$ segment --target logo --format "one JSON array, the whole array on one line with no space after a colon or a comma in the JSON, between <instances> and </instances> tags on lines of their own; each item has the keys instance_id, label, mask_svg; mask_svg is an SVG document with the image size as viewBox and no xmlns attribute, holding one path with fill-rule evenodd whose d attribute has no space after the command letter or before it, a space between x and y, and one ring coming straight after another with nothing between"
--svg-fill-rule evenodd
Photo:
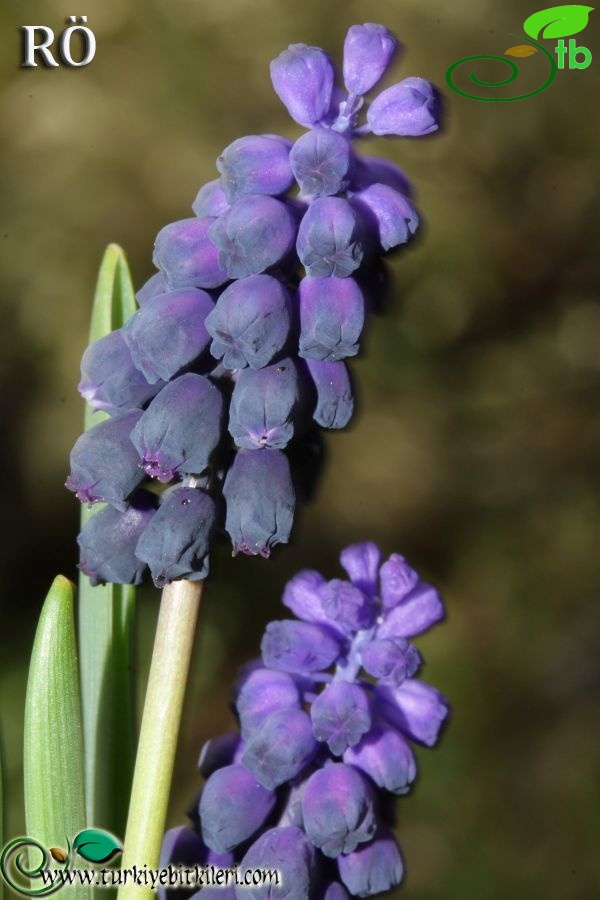
<instances>
[{"instance_id":1,"label":"logo","mask_svg":"<svg viewBox=\"0 0 600 900\"><path fill-rule=\"evenodd\" d=\"M113 835L101 829L91 828L79 832L72 841L66 839L67 849L56 847L46 848L38 841L32 838L24 837L15 838L5 845L0 856L0 874L7 885L17 893L27 897L35 897L48 896L63 887L70 880L64 876L72 868L77 856L88 862L95 864L105 864L122 851L121 845ZM38 886L30 886L28 882L37 882Z\"/></svg>"},{"instance_id":2,"label":"logo","mask_svg":"<svg viewBox=\"0 0 600 900\"><path fill-rule=\"evenodd\" d=\"M463 58L452 64L446 72L446 84L456 93L465 98L485 102L511 102L533 97L547 89L553 83L559 69L587 69L592 61L592 53L587 47L578 45L572 36L581 33L586 27L593 7L578 5L563 5L542 10L528 17L522 26L527 37L514 34L509 35L525 42L511 47L501 56L480 54ZM478 77L473 68L470 73L470 79L476 86L484 88L500 88L513 83L518 77L520 68L509 57L524 58L531 57L541 52L551 67L549 73L541 87L517 96L505 97L478 96L460 88L454 81L455 73L459 66L481 60L499 61L510 68L510 74L506 78L494 81L485 80ZM541 38L551 40L560 39L552 51L537 41ZM563 38L569 38L568 43Z\"/></svg>"}]
</instances>

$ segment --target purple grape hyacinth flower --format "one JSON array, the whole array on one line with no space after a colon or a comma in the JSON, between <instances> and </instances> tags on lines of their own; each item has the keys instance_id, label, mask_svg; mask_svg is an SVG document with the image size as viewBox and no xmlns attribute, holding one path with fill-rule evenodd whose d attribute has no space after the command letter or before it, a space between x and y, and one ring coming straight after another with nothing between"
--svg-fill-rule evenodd
<instances>
[{"instance_id":1,"label":"purple grape hyacinth flower","mask_svg":"<svg viewBox=\"0 0 600 900\"><path fill-rule=\"evenodd\" d=\"M292 184L293 178L289 157L291 142L274 135L254 135L238 139L226 147L217 161L217 168L221 174L220 183L228 203L232 203L246 195L257 194L277 196L286 192Z\"/></svg>"},{"instance_id":2,"label":"purple grape hyacinth flower","mask_svg":"<svg viewBox=\"0 0 600 900\"><path fill-rule=\"evenodd\" d=\"M299 287L300 319L301 325L299 347L299 353L301 357L333 361L337 361L356 354L359 348L358 341L362 332L364 323L364 297L356 281L351 278L325 277L307 277L302 279Z\"/></svg>"},{"instance_id":3,"label":"purple grape hyacinth flower","mask_svg":"<svg viewBox=\"0 0 600 900\"><path fill-rule=\"evenodd\" d=\"M377 24L367 23L363 25L352 25L347 34L344 45L343 73L345 86L351 95L363 95L370 91L381 78L391 61L397 48L397 40L386 28Z\"/></svg>"},{"instance_id":4,"label":"purple grape hyacinth flower","mask_svg":"<svg viewBox=\"0 0 600 900\"><path fill-rule=\"evenodd\" d=\"M327 54L319 48L308 46L300 43L291 45L272 62L270 69L273 86L277 94L284 104L292 118L301 125L312 127L328 117L333 96L335 74L333 66Z\"/></svg>"},{"instance_id":5,"label":"purple grape hyacinth flower","mask_svg":"<svg viewBox=\"0 0 600 900\"><path fill-rule=\"evenodd\" d=\"M297 247L298 255L309 276L336 276L340 278L347 277L360 266L364 253L361 224L357 215L348 201L339 197L319 197L314 200L302 219L298 230Z\"/></svg>"},{"instance_id":6,"label":"purple grape hyacinth flower","mask_svg":"<svg viewBox=\"0 0 600 900\"><path fill-rule=\"evenodd\" d=\"M120 512L111 506L106 506L88 519L77 539L80 549L80 570L89 577L92 585L114 582L139 585L142 581L147 566L135 554L135 548L139 537L154 515L154 508L147 496L139 492L124 512Z\"/></svg>"}]
</instances>

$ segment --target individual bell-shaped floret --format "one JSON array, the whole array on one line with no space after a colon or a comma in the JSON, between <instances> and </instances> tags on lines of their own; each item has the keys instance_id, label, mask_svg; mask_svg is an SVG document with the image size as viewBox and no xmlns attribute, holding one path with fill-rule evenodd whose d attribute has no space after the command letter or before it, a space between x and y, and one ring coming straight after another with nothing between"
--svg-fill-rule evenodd
<instances>
[{"instance_id":1,"label":"individual bell-shaped floret","mask_svg":"<svg viewBox=\"0 0 600 900\"><path fill-rule=\"evenodd\" d=\"M373 597L377 592L378 580L381 554L377 545L372 542L363 542L348 546L340 553L340 562L353 583L358 587L368 596Z\"/></svg>"},{"instance_id":2,"label":"individual bell-shaped floret","mask_svg":"<svg viewBox=\"0 0 600 900\"><path fill-rule=\"evenodd\" d=\"M236 886L236 900L296 900L312 896L312 889L319 876L316 870L316 854L313 846L300 828L290 826L273 828L263 833L252 845L244 856L240 864L241 879L248 870L258 870L279 871L280 877L278 885L268 883L253 887L244 885Z\"/></svg>"},{"instance_id":3,"label":"individual bell-shaped floret","mask_svg":"<svg viewBox=\"0 0 600 900\"><path fill-rule=\"evenodd\" d=\"M222 734L205 742L201 750L198 762L198 770L205 780L216 770L233 763L242 742L239 732L230 731Z\"/></svg>"},{"instance_id":4,"label":"individual bell-shaped floret","mask_svg":"<svg viewBox=\"0 0 600 900\"><path fill-rule=\"evenodd\" d=\"M222 359L223 365L229 369L245 368L248 364L251 368L261 368L267 365L284 347L289 335L291 320L290 298L286 287L277 279L265 274L260 274L237 280L227 287L220 296L214 309L207 318L205 324L213 339L210 352L217 359Z\"/></svg>"},{"instance_id":5,"label":"individual bell-shaped floret","mask_svg":"<svg viewBox=\"0 0 600 900\"><path fill-rule=\"evenodd\" d=\"M140 307L155 296L166 293L170 290L169 286L163 273L159 271L153 274L137 292L136 297L137 302Z\"/></svg>"},{"instance_id":6,"label":"individual bell-shaped floret","mask_svg":"<svg viewBox=\"0 0 600 900\"><path fill-rule=\"evenodd\" d=\"M227 200L231 203L248 194L262 194L276 196L284 193L291 187L293 180L289 157L291 142L275 135L253 135L237 139L226 148L217 160L217 168L221 175L220 182Z\"/></svg>"},{"instance_id":7,"label":"individual bell-shaped floret","mask_svg":"<svg viewBox=\"0 0 600 900\"><path fill-rule=\"evenodd\" d=\"M299 257L309 276L335 276L343 278L348 276L359 267L363 259L364 251L361 237L362 231L358 216L348 201L339 197L322 197L314 200L303 217L299 226L296 246Z\"/></svg>"},{"instance_id":8,"label":"individual bell-shaped floret","mask_svg":"<svg viewBox=\"0 0 600 900\"><path fill-rule=\"evenodd\" d=\"M366 644L361 650L361 657L363 666L368 673L379 680L380 684L386 684L398 687L408 678L412 677L419 670L421 663L421 658L416 647L404 638L398 637L394 638L376 639Z\"/></svg>"},{"instance_id":9,"label":"individual bell-shaped floret","mask_svg":"<svg viewBox=\"0 0 600 900\"><path fill-rule=\"evenodd\" d=\"M321 599L322 607L327 617L347 633L351 633L368 628L374 623L375 610L372 598L368 596L358 587L350 582L340 579L334 579L326 583L321 590Z\"/></svg>"},{"instance_id":10,"label":"individual bell-shaped floret","mask_svg":"<svg viewBox=\"0 0 600 900\"><path fill-rule=\"evenodd\" d=\"M228 275L219 264L218 251L209 237L209 232L215 220L210 217L186 219L172 223L161 229L155 241L153 262L164 274L171 289L190 287L212 289L223 285L228 279Z\"/></svg>"},{"instance_id":11,"label":"individual bell-shaped floret","mask_svg":"<svg viewBox=\"0 0 600 900\"><path fill-rule=\"evenodd\" d=\"M170 482L178 474L200 474L207 468L211 456L221 438L222 396L218 388L204 376L188 372L168 383L152 402L131 433L131 439L141 458L143 467L147 474L164 482Z\"/></svg>"},{"instance_id":12,"label":"individual bell-shaped floret","mask_svg":"<svg viewBox=\"0 0 600 900\"><path fill-rule=\"evenodd\" d=\"M162 495L161 503L153 519L140 536L136 548L136 555L149 565L156 586L161 587L174 580L184 578L193 581L203 579L208 575L210 539L215 517L215 506L209 495L200 489L179 485L171 488Z\"/></svg>"},{"instance_id":13,"label":"individual bell-shaped floret","mask_svg":"<svg viewBox=\"0 0 600 900\"><path fill-rule=\"evenodd\" d=\"M408 742L395 728L377 722L358 743L345 751L343 758L345 762L360 769L370 777L378 787L398 795L407 793L416 776L417 770L414 754Z\"/></svg>"},{"instance_id":14,"label":"individual bell-shaped floret","mask_svg":"<svg viewBox=\"0 0 600 900\"><path fill-rule=\"evenodd\" d=\"M150 383L155 383L161 379L167 381L198 358L210 343L210 337L203 323L215 304L205 291L193 288L182 290L172 291L149 300L127 323L123 330L123 336L130 350L135 365Z\"/></svg>"},{"instance_id":15,"label":"individual bell-shaped floret","mask_svg":"<svg viewBox=\"0 0 600 900\"><path fill-rule=\"evenodd\" d=\"M380 826L375 838L369 843L359 845L353 852L338 857L337 862L341 880L352 896L369 897L389 890L401 882L404 871L402 857L396 840L391 831L384 826Z\"/></svg>"},{"instance_id":16,"label":"individual bell-shaped floret","mask_svg":"<svg viewBox=\"0 0 600 900\"><path fill-rule=\"evenodd\" d=\"M385 27L372 23L366 23L362 25L353 25L347 33L344 44L343 73L345 85L350 94L362 95L370 91L380 79L391 61L397 46L397 40Z\"/></svg>"},{"instance_id":17,"label":"individual bell-shaped floret","mask_svg":"<svg viewBox=\"0 0 600 900\"><path fill-rule=\"evenodd\" d=\"M311 707L311 717L313 725L313 733L318 740L326 742L332 754L339 756L348 748L358 743L371 727L371 716L368 698L363 688L351 682L343 681L334 681L326 686L322 693L317 696Z\"/></svg>"},{"instance_id":18,"label":"individual bell-shaped floret","mask_svg":"<svg viewBox=\"0 0 600 900\"><path fill-rule=\"evenodd\" d=\"M348 185L352 155L350 142L346 136L326 128L315 128L298 139L292 147L289 158L293 174L303 194L308 197L330 196L345 191Z\"/></svg>"},{"instance_id":19,"label":"individual bell-shaped floret","mask_svg":"<svg viewBox=\"0 0 600 900\"><path fill-rule=\"evenodd\" d=\"M347 357L356 355L359 349L358 341L363 329L365 312L363 295L356 281L352 278L330 277L306 277L301 280L299 288L300 314L301 332L300 330L299 353L301 357L337 361Z\"/></svg>"},{"instance_id":20,"label":"individual bell-shaped floret","mask_svg":"<svg viewBox=\"0 0 600 900\"><path fill-rule=\"evenodd\" d=\"M316 402L313 412L313 418L320 426L330 429L340 429L345 427L352 417L354 409L354 401L349 373L344 362L333 362L326 360L306 359L306 365L316 392Z\"/></svg>"},{"instance_id":21,"label":"individual bell-shaped floret","mask_svg":"<svg viewBox=\"0 0 600 900\"><path fill-rule=\"evenodd\" d=\"M295 614L298 618L308 622L317 623L327 622L327 617L323 610L321 600L321 588L327 583L322 575L314 570L302 570L286 583L281 602Z\"/></svg>"},{"instance_id":22,"label":"individual bell-shaped floret","mask_svg":"<svg viewBox=\"0 0 600 900\"><path fill-rule=\"evenodd\" d=\"M340 654L340 641L334 635L331 630L312 623L293 620L280 620L269 623L264 634L261 645L261 651L264 663L267 667L293 674L310 674L328 669Z\"/></svg>"},{"instance_id":23,"label":"individual bell-shaped floret","mask_svg":"<svg viewBox=\"0 0 600 900\"><path fill-rule=\"evenodd\" d=\"M223 191L221 179L219 178L206 183L200 188L192 205L192 209L196 216L202 218L206 217L215 218L226 212L230 205Z\"/></svg>"},{"instance_id":24,"label":"individual bell-shaped floret","mask_svg":"<svg viewBox=\"0 0 600 900\"><path fill-rule=\"evenodd\" d=\"M322 900L349 900L349 896L345 888L338 882L331 882L326 886L322 895Z\"/></svg>"},{"instance_id":25,"label":"individual bell-shaped floret","mask_svg":"<svg viewBox=\"0 0 600 900\"><path fill-rule=\"evenodd\" d=\"M238 764L227 766L216 771L208 779L202 791L199 806L199 814L203 840L212 850L221 853L233 850L236 846L252 837L265 822L274 808L276 797L275 793L258 782L250 770L243 765Z\"/></svg>"},{"instance_id":26,"label":"individual bell-shaped floret","mask_svg":"<svg viewBox=\"0 0 600 900\"><path fill-rule=\"evenodd\" d=\"M145 477L141 468L138 454L130 438L131 432L143 413L137 410L115 418L103 421L82 434L75 443L70 456L71 470L66 482L66 487L75 493L79 501L91 503L102 501L109 503L121 512L127 508L126 500Z\"/></svg>"},{"instance_id":27,"label":"individual bell-shaped floret","mask_svg":"<svg viewBox=\"0 0 600 900\"><path fill-rule=\"evenodd\" d=\"M445 612L443 601L437 589L419 579L416 573L409 567L401 556L395 554L381 567L381 586L382 604L385 611L382 621L377 630L377 637L382 638L412 637L425 631L444 618Z\"/></svg>"},{"instance_id":28,"label":"individual bell-shaped floret","mask_svg":"<svg viewBox=\"0 0 600 900\"><path fill-rule=\"evenodd\" d=\"M316 772L310 777L303 795L302 805L304 830L311 841L326 856L334 858L354 851L358 845L370 840L376 832L377 824L373 789L365 776L358 770L344 763L333 763Z\"/></svg>"},{"instance_id":29,"label":"individual bell-shaped floret","mask_svg":"<svg viewBox=\"0 0 600 900\"><path fill-rule=\"evenodd\" d=\"M380 93L371 104L367 112L367 121L372 133L377 135L424 136L439 129L440 107L439 94L432 84L419 77L408 77Z\"/></svg>"},{"instance_id":30,"label":"individual bell-shaped floret","mask_svg":"<svg viewBox=\"0 0 600 900\"><path fill-rule=\"evenodd\" d=\"M288 460L280 450L261 449L257 450L241 450L236 453L233 463L226 476L223 492L226 502L226 529L231 537L234 551L252 555L269 556L272 548L279 543L287 543L292 528L295 505L295 497Z\"/></svg>"},{"instance_id":31,"label":"individual bell-shaped floret","mask_svg":"<svg viewBox=\"0 0 600 900\"><path fill-rule=\"evenodd\" d=\"M105 410L111 414L121 411L142 408L164 385L160 382L150 384L134 364L128 347L123 338L121 330L116 330L104 336L87 347L81 360L81 378L78 387L80 393L93 409Z\"/></svg>"},{"instance_id":32,"label":"individual bell-shaped floret","mask_svg":"<svg viewBox=\"0 0 600 900\"><path fill-rule=\"evenodd\" d=\"M278 709L266 718L248 741L242 759L243 765L250 769L258 781L267 788L273 789L298 776L313 759L318 749L318 744L314 737L310 717L301 709Z\"/></svg>"},{"instance_id":33,"label":"individual bell-shaped floret","mask_svg":"<svg viewBox=\"0 0 600 900\"><path fill-rule=\"evenodd\" d=\"M246 675L239 686L235 700L235 707L239 717L242 736L247 739L259 728L264 720L273 712L283 709L299 709L301 704L301 698L296 682L289 674L265 668L259 668L253 670Z\"/></svg>"},{"instance_id":34,"label":"individual bell-shaped floret","mask_svg":"<svg viewBox=\"0 0 600 900\"><path fill-rule=\"evenodd\" d=\"M331 106L334 88L335 72L329 57L322 49L299 43L291 45L271 62L270 69L272 83L275 91L294 120L305 127L311 127L327 118Z\"/></svg>"},{"instance_id":35,"label":"individual bell-shaped floret","mask_svg":"<svg viewBox=\"0 0 600 900\"><path fill-rule=\"evenodd\" d=\"M398 246L406 244L417 231L419 224L419 218L416 209L404 194L385 184L374 184L353 195L353 203L357 204L366 221L370 221L373 230L383 251L388 251Z\"/></svg>"},{"instance_id":36,"label":"individual bell-shaped floret","mask_svg":"<svg viewBox=\"0 0 600 900\"><path fill-rule=\"evenodd\" d=\"M108 506L89 517L77 539L80 549L80 570L89 577L93 586L107 582L139 585L142 581L147 566L135 556L135 548L139 536L155 514L149 497L142 493L137 493L124 513Z\"/></svg>"},{"instance_id":37,"label":"individual bell-shaped floret","mask_svg":"<svg viewBox=\"0 0 600 900\"><path fill-rule=\"evenodd\" d=\"M442 694L428 684L416 679L406 679L399 688L382 685L375 687L374 695L375 705L379 714L383 719L396 727L410 739L432 747L437 741L442 726L449 712L448 702Z\"/></svg>"},{"instance_id":38,"label":"individual bell-shaped floret","mask_svg":"<svg viewBox=\"0 0 600 900\"><path fill-rule=\"evenodd\" d=\"M235 202L228 211L214 221L209 231L210 239L218 249L219 263L230 278L241 278L261 273L284 260L293 248L296 235L296 222L292 211L285 203L272 197L261 195L249 195Z\"/></svg>"},{"instance_id":39,"label":"individual bell-shaped floret","mask_svg":"<svg viewBox=\"0 0 600 900\"><path fill-rule=\"evenodd\" d=\"M267 448L283 449L294 435L294 416L299 399L299 388L298 377L295 365L291 359L286 359L261 369L244 369L238 374L231 399L230 408L229 430L237 445L246 449Z\"/></svg>"}]
</instances>

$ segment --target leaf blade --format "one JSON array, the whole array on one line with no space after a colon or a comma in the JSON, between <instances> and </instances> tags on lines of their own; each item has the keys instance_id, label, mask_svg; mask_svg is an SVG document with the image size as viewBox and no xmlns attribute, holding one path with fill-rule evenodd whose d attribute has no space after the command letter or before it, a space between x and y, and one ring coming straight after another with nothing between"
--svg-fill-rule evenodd
<instances>
[{"instance_id":1,"label":"leaf blade","mask_svg":"<svg viewBox=\"0 0 600 900\"><path fill-rule=\"evenodd\" d=\"M510 48L505 51L505 55L516 57L523 58L530 56L538 52L536 48L531 45L520 45Z\"/></svg>"}]
</instances>

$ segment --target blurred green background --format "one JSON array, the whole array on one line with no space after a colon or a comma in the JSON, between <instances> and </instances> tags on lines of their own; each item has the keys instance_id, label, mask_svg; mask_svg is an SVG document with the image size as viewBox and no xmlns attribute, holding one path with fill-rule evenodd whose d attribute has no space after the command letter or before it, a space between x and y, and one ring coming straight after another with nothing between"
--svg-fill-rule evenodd
<instances>
[{"instance_id":1,"label":"blurred green background","mask_svg":"<svg viewBox=\"0 0 600 900\"><path fill-rule=\"evenodd\" d=\"M194 765L201 742L230 722L226 701L234 670L254 654L266 620L279 614L281 587L292 573L306 564L337 575L337 554L345 544L367 537L408 556L447 596L448 623L418 642L427 660L426 678L450 695L455 712L439 750L420 753L422 777L413 795L400 801L399 835L409 867L405 887L393 896L454 900L588 900L599 895L598 608L600 310L598 304L600 52L587 71L563 71L547 92L521 103L476 103L447 92L448 129L431 141L378 140L376 151L402 165L415 183L427 230L414 248L393 263L395 283L389 314L370 323L363 356L353 366L362 408L351 429L328 439L329 460L316 501L302 513L292 545L267 562L216 555L203 615L172 800L171 824L178 822L199 784ZM116 241L127 250L137 286L150 275L153 237L163 224L186 216L199 185L215 176L214 160L225 145L245 132L299 134L270 88L267 63L291 42L316 43L339 55L346 28L354 22L381 21L408 45L392 77L420 74L442 86L448 64L473 53L503 53L537 5L491 0L360 2L253 0L90 0L82 5L34 1L0 8L0 151L2 326L0 330L2 562L1 712L9 798L7 834L23 831L20 743L26 668L41 601L56 571L75 577L78 506L63 487L69 450L81 428L82 406L75 389L97 267L106 243ZM85 69L20 69L20 24L46 24L61 32L68 14L86 15L99 43L95 60ZM156 590L140 597L139 670L143 686L158 603ZM542 54L520 62L523 85L540 85L547 75ZM599 12L578 40L595 51Z\"/></svg>"}]
</instances>

